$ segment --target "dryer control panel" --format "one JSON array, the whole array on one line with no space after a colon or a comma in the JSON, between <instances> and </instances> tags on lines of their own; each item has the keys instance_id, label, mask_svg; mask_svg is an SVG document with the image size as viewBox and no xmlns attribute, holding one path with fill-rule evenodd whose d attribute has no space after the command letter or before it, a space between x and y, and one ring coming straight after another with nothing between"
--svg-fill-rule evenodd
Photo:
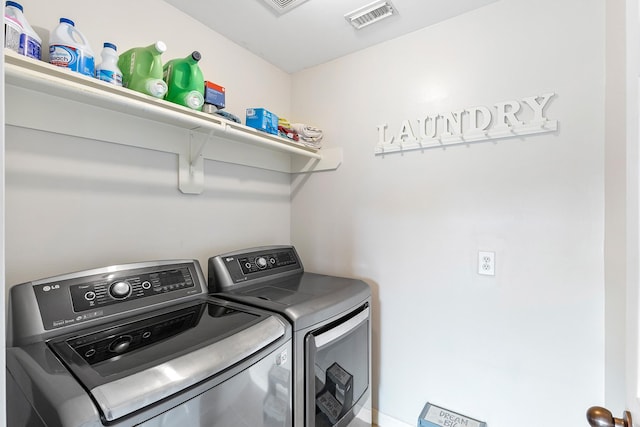
<instances>
[{"instance_id":1,"label":"dryer control panel","mask_svg":"<svg viewBox=\"0 0 640 427\"><path fill-rule=\"evenodd\" d=\"M292 251L279 251L281 252L265 253L251 254L237 258L236 261L239 265L241 270L245 275L267 270L272 270L297 264L297 259Z\"/></svg>"},{"instance_id":2,"label":"dryer control panel","mask_svg":"<svg viewBox=\"0 0 640 427\"><path fill-rule=\"evenodd\" d=\"M303 267L294 246L269 246L250 249L246 251L229 253L210 258L208 263L209 285L209 292L221 292L251 284L289 275L303 273Z\"/></svg>"}]
</instances>

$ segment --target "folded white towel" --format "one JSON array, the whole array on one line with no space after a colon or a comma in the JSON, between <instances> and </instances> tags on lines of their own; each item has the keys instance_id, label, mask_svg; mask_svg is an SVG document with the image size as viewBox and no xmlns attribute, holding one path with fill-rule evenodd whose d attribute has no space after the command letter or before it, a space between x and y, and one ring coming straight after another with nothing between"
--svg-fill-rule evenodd
<instances>
[{"instance_id":1,"label":"folded white towel","mask_svg":"<svg viewBox=\"0 0 640 427\"><path fill-rule=\"evenodd\" d=\"M321 147L321 142L319 141L308 141L304 139L300 139L299 143L300 142L305 145L312 148L316 149L320 149Z\"/></svg>"},{"instance_id":2,"label":"folded white towel","mask_svg":"<svg viewBox=\"0 0 640 427\"><path fill-rule=\"evenodd\" d=\"M308 142L318 142L322 140L323 136L323 131L316 127L300 123L291 123L291 128L297 132L300 137L304 140Z\"/></svg>"}]
</instances>

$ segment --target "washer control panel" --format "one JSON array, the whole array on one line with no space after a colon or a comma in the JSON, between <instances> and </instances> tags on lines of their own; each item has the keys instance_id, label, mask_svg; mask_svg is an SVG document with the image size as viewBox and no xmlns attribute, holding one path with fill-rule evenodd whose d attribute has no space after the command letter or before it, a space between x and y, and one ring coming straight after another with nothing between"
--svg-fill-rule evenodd
<instances>
[{"instance_id":1,"label":"washer control panel","mask_svg":"<svg viewBox=\"0 0 640 427\"><path fill-rule=\"evenodd\" d=\"M187 267L168 270L125 276L112 280L107 276L95 281L70 286L71 297L74 311L78 312L117 303L122 301L138 299L160 294L194 287L194 281Z\"/></svg>"},{"instance_id":2,"label":"washer control panel","mask_svg":"<svg viewBox=\"0 0 640 427\"><path fill-rule=\"evenodd\" d=\"M112 266L59 276L15 286L23 299L29 300L29 288L31 288L31 297L35 296L37 312L25 305L24 316L28 311L32 317L38 313L45 330L49 330L70 327L81 323L115 315L122 316L141 309L149 309L153 306L182 300L201 294L206 294L206 284L197 260L180 260L176 261L159 261Z\"/></svg>"}]
</instances>

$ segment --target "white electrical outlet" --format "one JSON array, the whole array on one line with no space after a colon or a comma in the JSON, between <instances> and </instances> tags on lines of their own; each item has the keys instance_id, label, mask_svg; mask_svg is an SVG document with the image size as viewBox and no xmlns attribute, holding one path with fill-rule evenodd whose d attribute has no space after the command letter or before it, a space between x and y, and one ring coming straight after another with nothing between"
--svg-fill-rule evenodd
<instances>
[{"instance_id":1,"label":"white electrical outlet","mask_svg":"<svg viewBox=\"0 0 640 427\"><path fill-rule=\"evenodd\" d=\"M492 276L495 275L495 252L487 252L480 251L478 254L478 273L482 275L488 275Z\"/></svg>"}]
</instances>

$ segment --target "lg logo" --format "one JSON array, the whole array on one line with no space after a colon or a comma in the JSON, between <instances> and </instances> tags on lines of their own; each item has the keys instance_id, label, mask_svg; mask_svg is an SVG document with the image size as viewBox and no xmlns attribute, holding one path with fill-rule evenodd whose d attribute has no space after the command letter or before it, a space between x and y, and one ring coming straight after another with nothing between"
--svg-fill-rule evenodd
<instances>
[{"instance_id":1,"label":"lg logo","mask_svg":"<svg viewBox=\"0 0 640 427\"><path fill-rule=\"evenodd\" d=\"M52 286L46 285L42 287L43 291L47 292L53 290L59 289L60 287L61 286L57 284L55 285L50 285Z\"/></svg>"}]
</instances>

